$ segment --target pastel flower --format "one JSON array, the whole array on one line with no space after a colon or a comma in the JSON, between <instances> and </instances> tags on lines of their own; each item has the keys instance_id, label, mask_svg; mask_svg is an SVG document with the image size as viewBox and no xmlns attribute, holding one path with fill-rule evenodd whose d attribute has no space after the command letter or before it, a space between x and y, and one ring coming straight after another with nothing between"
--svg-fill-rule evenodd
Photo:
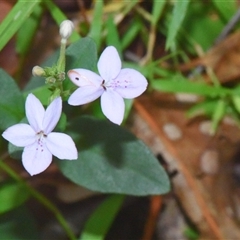
<instances>
[{"instance_id":1,"label":"pastel flower","mask_svg":"<svg viewBox=\"0 0 240 240\"><path fill-rule=\"evenodd\" d=\"M80 87L73 92L69 98L68 103L75 106L85 104L93 101L100 97L101 97L101 107L104 114L109 120L116 124L120 124L123 121L125 106L123 98L130 99L137 97L143 93L146 89L148 84L146 78L136 70L128 68L121 69L121 60L115 47L109 45L103 52L100 57L97 65L100 76L92 71L85 69L74 69L69 71L68 74L70 80L76 85Z\"/></svg>"},{"instance_id":2,"label":"pastel flower","mask_svg":"<svg viewBox=\"0 0 240 240\"><path fill-rule=\"evenodd\" d=\"M21 123L12 126L5 130L2 135L6 140L19 147L24 147L22 158L22 162L25 169L32 175L38 174L45 170L52 162L52 154L60 159L68 159L70 160L77 159L78 155L76 147L71 137L63 133L52 132L60 118L62 110L62 101L61 97L54 99L51 104L47 107L46 111L39 100L32 94L29 94L26 100L25 106L27 121L28 119L29 124Z\"/></svg>"}]
</instances>

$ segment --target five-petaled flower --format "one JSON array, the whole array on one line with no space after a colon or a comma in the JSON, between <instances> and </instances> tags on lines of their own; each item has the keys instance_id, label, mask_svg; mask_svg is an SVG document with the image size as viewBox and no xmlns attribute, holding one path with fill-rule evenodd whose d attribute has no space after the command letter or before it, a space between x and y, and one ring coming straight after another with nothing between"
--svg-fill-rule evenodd
<instances>
[{"instance_id":1,"label":"five-petaled flower","mask_svg":"<svg viewBox=\"0 0 240 240\"><path fill-rule=\"evenodd\" d=\"M44 171L49 166L52 161L52 154L60 159L67 159L72 160L77 159L78 155L76 147L71 137L64 133L52 132L60 118L62 110L62 101L61 97L54 99L51 104L47 107L46 111L39 100L32 94L29 94L26 100L25 106L26 114L29 124L21 123L12 126L5 130L2 135L6 140L19 147L24 147L22 158L23 165L30 175L34 175Z\"/></svg>"},{"instance_id":2,"label":"five-petaled flower","mask_svg":"<svg viewBox=\"0 0 240 240\"><path fill-rule=\"evenodd\" d=\"M123 120L125 106L123 98L130 99L134 98L142 94L146 89L148 84L146 78L136 70L128 68L121 69L121 61L117 51L114 46L108 46L103 52L100 57L97 65L100 76L92 71L85 69L74 69L69 71L68 75L72 82L80 87L73 92L68 101L69 104L74 106L89 103L101 96L101 107L104 114L109 120L116 124L120 124Z\"/></svg>"}]
</instances>

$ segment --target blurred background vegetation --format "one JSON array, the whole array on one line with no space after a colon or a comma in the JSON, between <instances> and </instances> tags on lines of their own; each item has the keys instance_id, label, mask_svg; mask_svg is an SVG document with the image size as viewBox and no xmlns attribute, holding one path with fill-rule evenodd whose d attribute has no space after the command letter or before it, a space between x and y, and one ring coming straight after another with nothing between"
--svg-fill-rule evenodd
<instances>
[{"instance_id":1,"label":"blurred background vegetation","mask_svg":"<svg viewBox=\"0 0 240 240\"><path fill-rule=\"evenodd\" d=\"M47 65L58 51L60 39L58 32L60 23L67 18L74 22L75 30L69 40L69 44L85 37L90 37L95 41L99 55L106 46L111 45L116 47L123 61L123 66L135 68L144 74L149 82L148 92L135 101L126 101L127 106L125 126L145 142L159 159L171 177L172 189L170 193L163 196L137 197L128 196L122 205L123 199L92 192L74 185L60 175L58 170L54 165L45 173L39 177L30 179L22 172L22 177L51 200L63 214L76 233L82 236L78 239L182 239L239 239L240 202L239 187L240 171L239 149L240 135L239 129L240 117L240 40L239 25L240 13L238 0L151 0L147 1L135 0L83 0L53 1L49 0L13 1L1 0L0 5L0 66L14 78L21 89L29 90L43 85L42 80L31 77L31 71L34 65ZM0 216L0 239L66 239L65 233L59 226L56 220L38 203L33 200L28 200L26 209L21 207ZM94 103L82 112L102 118L99 105ZM27 196L22 196L23 203ZM110 206L116 206L112 211ZM89 236L89 232L96 233Z\"/></svg>"}]
</instances>

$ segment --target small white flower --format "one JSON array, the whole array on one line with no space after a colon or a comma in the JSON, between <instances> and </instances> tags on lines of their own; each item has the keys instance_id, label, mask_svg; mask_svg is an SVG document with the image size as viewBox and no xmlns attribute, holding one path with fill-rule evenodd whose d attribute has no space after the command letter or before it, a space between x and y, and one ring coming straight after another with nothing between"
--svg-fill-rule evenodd
<instances>
[{"instance_id":1,"label":"small white flower","mask_svg":"<svg viewBox=\"0 0 240 240\"><path fill-rule=\"evenodd\" d=\"M52 154L60 159L68 159L70 160L77 159L78 155L76 147L71 137L63 133L52 132L60 118L62 109L62 102L61 97L54 99L51 104L47 107L46 111L39 100L32 94L29 94L26 100L25 106L26 114L29 124L22 123L14 125L5 130L2 135L6 140L19 147L24 147L22 158L23 165L30 175L34 175L42 172L49 166L52 161Z\"/></svg>"},{"instance_id":2,"label":"small white flower","mask_svg":"<svg viewBox=\"0 0 240 240\"><path fill-rule=\"evenodd\" d=\"M68 20L64 20L60 25L60 28L59 32L62 38L65 39L65 40L69 38L73 31L74 27L74 25L72 21Z\"/></svg>"},{"instance_id":3,"label":"small white flower","mask_svg":"<svg viewBox=\"0 0 240 240\"><path fill-rule=\"evenodd\" d=\"M143 93L146 89L148 84L146 78L136 70L128 68L121 69L121 60L115 47L109 45L103 52L100 57L97 65L100 76L92 71L85 69L74 69L69 71L68 75L72 82L80 87L73 92L68 101L69 104L74 106L89 103L101 96L101 107L104 114L109 120L116 124L120 124L123 121L125 106L123 98L130 99L137 97Z\"/></svg>"}]
</instances>

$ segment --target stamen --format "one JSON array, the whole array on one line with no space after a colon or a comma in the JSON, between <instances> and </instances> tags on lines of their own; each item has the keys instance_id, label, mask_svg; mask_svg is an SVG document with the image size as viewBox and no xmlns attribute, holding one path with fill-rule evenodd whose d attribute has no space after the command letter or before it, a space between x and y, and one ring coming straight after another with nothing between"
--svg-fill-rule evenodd
<instances>
[{"instance_id":1,"label":"stamen","mask_svg":"<svg viewBox=\"0 0 240 240\"><path fill-rule=\"evenodd\" d=\"M44 146L45 140L44 138L48 136L42 131L38 132L37 135L38 139L37 137L37 143L38 145L36 149L37 152L38 150L42 152L44 151Z\"/></svg>"},{"instance_id":2,"label":"stamen","mask_svg":"<svg viewBox=\"0 0 240 240\"><path fill-rule=\"evenodd\" d=\"M103 90L107 90L104 84L105 84L105 80L103 80L101 86L105 89Z\"/></svg>"}]
</instances>

